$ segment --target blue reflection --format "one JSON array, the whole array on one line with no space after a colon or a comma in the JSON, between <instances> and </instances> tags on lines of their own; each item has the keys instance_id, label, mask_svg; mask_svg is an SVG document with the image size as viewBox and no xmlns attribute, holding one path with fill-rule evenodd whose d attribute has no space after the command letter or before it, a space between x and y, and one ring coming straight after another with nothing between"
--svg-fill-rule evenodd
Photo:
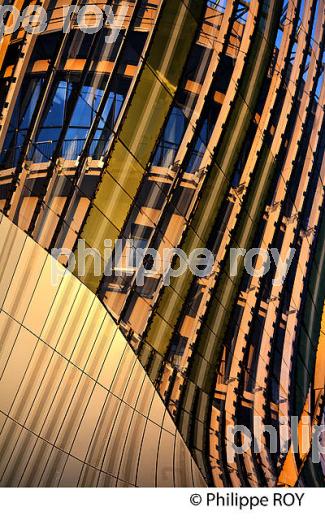
<instances>
[{"instance_id":1,"label":"blue reflection","mask_svg":"<svg viewBox=\"0 0 325 520\"><path fill-rule=\"evenodd\" d=\"M95 119L105 90L87 85L82 86L72 113L69 125L62 140L62 131L67 120L69 103L74 90L79 88L77 81L69 81L65 79L57 79L45 109L36 137L30 147L27 158L35 163L50 162L57 151L59 157L70 160L77 160L84 148L85 143ZM15 106L0 158L0 165L2 169L17 167L23 147L27 146L26 139L41 92L43 78L29 78L25 79ZM125 97L125 93L110 92L108 96L100 118L96 128L94 137L87 152L93 159L98 159L105 155L112 137L114 127L121 110ZM59 139L61 143L61 148L57 150Z\"/></svg>"},{"instance_id":2,"label":"blue reflection","mask_svg":"<svg viewBox=\"0 0 325 520\"><path fill-rule=\"evenodd\" d=\"M172 165L175 159L175 157L185 131L186 125L186 119L183 111L178 107L173 107L158 146L153 161L153 165L156 166L168 167Z\"/></svg>"},{"instance_id":3,"label":"blue reflection","mask_svg":"<svg viewBox=\"0 0 325 520\"><path fill-rule=\"evenodd\" d=\"M0 164L3 169L16 166L19 160L20 154L26 138L28 129L29 129L36 104L40 95L40 91L43 79L38 78L33 80L29 79L24 81L20 90L10 123L1 154L0 155Z\"/></svg>"},{"instance_id":4,"label":"blue reflection","mask_svg":"<svg viewBox=\"0 0 325 520\"><path fill-rule=\"evenodd\" d=\"M85 84L81 90L70 120L60 151L57 155L68 160L77 160L83 150L88 134L97 114L100 103L104 93L103 89L95 88ZM60 81L54 93L49 109L44 118L29 158L35 162L43 162L50 161L55 153L65 120L67 116L67 107L72 91L77 85L66 81ZM88 151L89 155L98 160L105 153L116 121L122 107L124 99L123 95L111 92L106 102L93 140Z\"/></svg>"}]
</instances>

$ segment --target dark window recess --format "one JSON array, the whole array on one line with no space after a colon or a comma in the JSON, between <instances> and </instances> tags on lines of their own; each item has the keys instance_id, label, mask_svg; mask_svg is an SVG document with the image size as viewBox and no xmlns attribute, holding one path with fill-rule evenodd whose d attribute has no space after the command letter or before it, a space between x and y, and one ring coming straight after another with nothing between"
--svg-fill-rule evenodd
<instances>
[{"instance_id":1,"label":"dark window recess","mask_svg":"<svg viewBox=\"0 0 325 520\"><path fill-rule=\"evenodd\" d=\"M134 243L139 242L146 244L148 240L149 240L152 233L152 228L148 226L140 225L136 224L132 224L131 227L131 234L130 239L134 239ZM138 245L134 247L142 247Z\"/></svg>"},{"instance_id":2,"label":"dark window recess","mask_svg":"<svg viewBox=\"0 0 325 520\"><path fill-rule=\"evenodd\" d=\"M89 175L85 176L82 182L80 189L82 193L86 196L91 199L95 196L96 190L98 183L98 178L94 176ZM70 185L70 190L71 188L71 183Z\"/></svg>"},{"instance_id":3,"label":"dark window recess","mask_svg":"<svg viewBox=\"0 0 325 520\"><path fill-rule=\"evenodd\" d=\"M301 215L302 228L307 231L309 227L309 219L312 206L314 200L314 196L320 177L318 172L322 171L321 170L322 164L325 145L325 133L322 129L320 141L317 152L315 158L314 166L310 178L310 182L306 193L306 197L303 205L303 209Z\"/></svg>"},{"instance_id":4,"label":"dark window recess","mask_svg":"<svg viewBox=\"0 0 325 520\"><path fill-rule=\"evenodd\" d=\"M217 69L213 86L214 90L225 94L228 88L230 80L234 66L231 58L226 55L222 55L220 58L218 69Z\"/></svg>"},{"instance_id":5,"label":"dark window recess","mask_svg":"<svg viewBox=\"0 0 325 520\"><path fill-rule=\"evenodd\" d=\"M200 45L196 44L190 54L186 64L184 76L184 85L187 80L193 81L201 83L202 82L207 70L212 52L212 50Z\"/></svg>"},{"instance_id":6,"label":"dark window recess","mask_svg":"<svg viewBox=\"0 0 325 520\"><path fill-rule=\"evenodd\" d=\"M249 428L251 423L251 413L250 409L244 406L240 406L239 405L237 414L238 412L237 418L238 424L244 425L245 426Z\"/></svg>"},{"instance_id":7,"label":"dark window recess","mask_svg":"<svg viewBox=\"0 0 325 520\"><path fill-rule=\"evenodd\" d=\"M149 208L162 209L166 196L162 188L164 187L163 183L152 182L145 179L143 183L142 187L138 195L138 204L140 207L144 206Z\"/></svg>"},{"instance_id":8,"label":"dark window recess","mask_svg":"<svg viewBox=\"0 0 325 520\"><path fill-rule=\"evenodd\" d=\"M145 276L144 282L143 286L139 287L137 287L137 293L142 296L146 298L151 298L155 292L157 288L159 282L159 278Z\"/></svg>"},{"instance_id":9,"label":"dark window recess","mask_svg":"<svg viewBox=\"0 0 325 520\"><path fill-rule=\"evenodd\" d=\"M173 362L173 356L182 356L185 350L187 343L188 339L179 335L180 334L176 333L175 338L171 346L169 360Z\"/></svg>"},{"instance_id":10,"label":"dark window recess","mask_svg":"<svg viewBox=\"0 0 325 520\"><path fill-rule=\"evenodd\" d=\"M16 64L20 56L20 53L21 43L15 43L17 44L12 44L8 47L2 67L2 73L4 73L8 67Z\"/></svg>"},{"instance_id":11,"label":"dark window recess","mask_svg":"<svg viewBox=\"0 0 325 520\"><path fill-rule=\"evenodd\" d=\"M43 78L37 77L32 78L26 77L23 83L18 96L2 150L0 156L0 163L2 168L8 168L16 166L20 155L35 108L39 96Z\"/></svg>"},{"instance_id":12,"label":"dark window recess","mask_svg":"<svg viewBox=\"0 0 325 520\"><path fill-rule=\"evenodd\" d=\"M187 314L191 317L196 317L197 313L203 297L203 293L200 287L196 289L196 293L191 297L190 298L189 308Z\"/></svg>"},{"instance_id":13,"label":"dark window recess","mask_svg":"<svg viewBox=\"0 0 325 520\"><path fill-rule=\"evenodd\" d=\"M93 43L95 36L94 34L89 34L85 33L87 34L83 34L83 37L79 39L81 42L77 57L81 59L87 59L89 55L89 51Z\"/></svg>"},{"instance_id":14,"label":"dark window recess","mask_svg":"<svg viewBox=\"0 0 325 520\"><path fill-rule=\"evenodd\" d=\"M102 29L100 32L98 41L93 52L92 56L94 60L115 61L125 33L125 31L120 30L115 41L111 43L106 43L105 39L109 34L110 30L106 29Z\"/></svg>"},{"instance_id":15,"label":"dark window recess","mask_svg":"<svg viewBox=\"0 0 325 520\"><path fill-rule=\"evenodd\" d=\"M107 290L111 292L122 293L127 293L130 287L131 282L132 280L131 276L128 276L124 274L122 275L114 275L114 274L105 280L107 280ZM104 296L106 292L106 285L105 283L105 288L103 291L102 295Z\"/></svg>"},{"instance_id":16,"label":"dark window recess","mask_svg":"<svg viewBox=\"0 0 325 520\"><path fill-rule=\"evenodd\" d=\"M58 32L51 33L43 34L39 35L36 41L35 47L34 47L30 62L31 64L38 60L48 60L52 59L57 53L59 43L62 38L62 33Z\"/></svg>"},{"instance_id":17,"label":"dark window recess","mask_svg":"<svg viewBox=\"0 0 325 520\"><path fill-rule=\"evenodd\" d=\"M67 42L63 51L62 57L64 61L68 59L87 59L94 37L95 39L96 34L90 34L77 30L72 30L69 34Z\"/></svg>"},{"instance_id":18,"label":"dark window recess","mask_svg":"<svg viewBox=\"0 0 325 520\"><path fill-rule=\"evenodd\" d=\"M0 113L3 110L6 100L7 93L10 85L10 80L6 79L0 78Z\"/></svg>"},{"instance_id":19,"label":"dark window recess","mask_svg":"<svg viewBox=\"0 0 325 520\"><path fill-rule=\"evenodd\" d=\"M186 129L186 121L184 113L182 109L176 106L174 106L171 111L158 145L152 162L156 166L168 167L173 164L181 141Z\"/></svg>"},{"instance_id":20,"label":"dark window recess","mask_svg":"<svg viewBox=\"0 0 325 520\"><path fill-rule=\"evenodd\" d=\"M147 34L148 33L144 32L132 31L128 37L126 43L126 47L123 53L121 62L122 66L128 65L137 65L141 56L147 38Z\"/></svg>"},{"instance_id":21,"label":"dark window recess","mask_svg":"<svg viewBox=\"0 0 325 520\"><path fill-rule=\"evenodd\" d=\"M35 162L45 162L50 161L56 148L57 143L65 120L67 104L72 91L72 84L58 78L52 89L51 101L48 104L45 112L35 140L29 154L29 159Z\"/></svg>"},{"instance_id":22,"label":"dark window recess","mask_svg":"<svg viewBox=\"0 0 325 520\"><path fill-rule=\"evenodd\" d=\"M218 250L221 242L225 232L226 232L229 219L232 210L234 205L231 201L225 200L222 205L217 217L213 228L213 232L211 233L211 237L208 242L208 246L215 254Z\"/></svg>"},{"instance_id":23,"label":"dark window recess","mask_svg":"<svg viewBox=\"0 0 325 520\"><path fill-rule=\"evenodd\" d=\"M6 200L9 195L10 184L6 184L8 185L0 185L0 201L5 200Z\"/></svg>"},{"instance_id":24,"label":"dark window recess","mask_svg":"<svg viewBox=\"0 0 325 520\"><path fill-rule=\"evenodd\" d=\"M257 126L254 120L250 124L249 131L248 129L247 136L245 140L244 144L240 152L239 152L237 161L234 170L232 177L231 183L234 188L237 188L239 184L241 175L242 175L245 166L256 134L256 130Z\"/></svg>"},{"instance_id":25,"label":"dark window recess","mask_svg":"<svg viewBox=\"0 0 325 520\"><path fill-rule=\"evenodd\" d=\"M129 89L131 81L131 78L123 76L122 74L117 74L113 79L111 86L111 90L116 93L121 95L126 96L127 93Z\"/></svg>"},{"instance_id":26,"label":"dark window recess","mask_svg":"<svg viewBox=\"0 0 325 520\"><path fill-rule=\"evenodd\" d=\"M279 401L279 375L281 370L282 354L282 348L275 348L273 353L271 373L271 388L270 386L271 400L277 404Z\"/></svg>"},{"instance_id":27,"label":"dark window recess","mask_svg":"<svg viewBox=\"0 0 325 520\"><path fill-rule=\"evenodd\" d=\"M189 188L185 188L178 186L177 187L174 192L174 203L176 210L177 211L179 215L186 216L187 213L191 202L193 198L193 190Z\"/></svg>"},{"instance_id":28,"label":"dark window recess","mask_svg":"<svg viewBox=\"0 0 325 520\"><path fill-rule=\"evenodd\" d=\"M212 133L221 108L221 106L210 98L206 105L202 115L201 121L200 121L196 138L194 142L190 147L186 160L185 171L190 173L197 171L200 167L201 161L207 148Z\"/></svg>"}]
</instances>

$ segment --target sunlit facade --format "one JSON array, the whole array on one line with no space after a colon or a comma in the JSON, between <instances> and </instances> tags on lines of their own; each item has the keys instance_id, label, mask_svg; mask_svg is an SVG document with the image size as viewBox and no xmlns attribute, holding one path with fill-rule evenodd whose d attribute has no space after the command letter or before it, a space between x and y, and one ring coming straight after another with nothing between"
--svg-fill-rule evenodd
<instances>
[{"instance_id":1,"label":"sunlit facade","mask_svg":"<svg viewBox=\"0 0 325 520\"><path fill-rule=\"evenodd\" d=\"M62 8L72 2L60 0L25 2L19 0L9 3L21 11L34 2L48 12L48 25L41 34L30 34L21 27L0 39L0 467L0 484L6 486L323 486L325 461L311 461L311 430L324 422L325 353L323 308L325 291L324 150L324 62L325 0L219 0L115 0L107 2L73 2L77 5L111 6L115 20L94 33L83 33L73 15L64 33ZM211 275L201 278L188 270L165 287L162 276L136 264L122 272L129 239L137 248L158 250L180 247L188 256L195 248L208 248L215 257ZM77 250L78 239L98 252L102 265L105 261L105 241L122 240L122 248L112 251L116 272L95 276L90 255L84 273L66 273L66 257L52 260L53 249ZM247 273L243 256L238 257L236 277L230 273L231 250L276 249L283 259L291 247L295 252L286 277L277 285L278 267L272 262L266 275ZM242 424L254 437L257 418L277 431L277 449L271 453L269 436L264 435L258 454L252 449L234 455L232 428ZM50 267L54 261L59 273L59 285L51 284ZM295 433L289 418L297 417L298 453L293 452ZM143 269L144 284L137 285L137 273ZM307 422L308 442L300 432ZM245 433L236 441L245 444Z\"/></svg>"}]
</instances>

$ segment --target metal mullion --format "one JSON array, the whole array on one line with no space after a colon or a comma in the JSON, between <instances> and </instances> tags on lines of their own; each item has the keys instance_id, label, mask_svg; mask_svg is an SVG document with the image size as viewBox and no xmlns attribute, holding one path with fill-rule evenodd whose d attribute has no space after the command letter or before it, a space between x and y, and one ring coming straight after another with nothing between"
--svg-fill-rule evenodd
<instances>
[{"instance_id":1,"label":"metal mullion","mask_svg":"<svg viewBox=\"0 0 325 520\"><path fill-rule=\"evenodd\" d=\"M26 69L38 35L25 33L20 50L20 55L15 63L13 75L9 79L11 84L10 85L3 104L3 108L1 112L1 119L5 121L0 127L0 148L2 148L13 112L15 104L15 95L21 86ZM47 6L50 0L41 0L39 5L37 2L40 1L36 0L34 5ZM15 77L15 82L11 81ZM9 42L7 49L9 48L10 44Z\"/></svg>"},{"instance_id":2,"label":"metal mullion","mask_svg":"<svg viewBox=\"0 0 325 520\"><path fill-rule=\"evenodd\" d=\"M125 113L129 104L130 99L135 88L141 75L141 70L146 66L144 57L149 47L154 33L156 29L157 24L158 23L154 24L151 32L149 32L149 36L141 56L142 64L139 68L138 74L134 77L132 81L125 99L121 110L118 118L116 122L113 130L113 134L116 139L110 144L112 149L114 142L119 141L118 132L121 123L123 119ZM80 235L89 215L90 211L93 206L93 203L91 203L87 211L82 224L79 234ZM161 1L158 7L158 17L159 17L162 6L165 0L161 0ZM100 180L100 183L105 172L105 168L103 168ZM77 189L81 190L77 183L76 185ZM57 236L59 236L60 230L57 230ZM55 243L53 240L53 245L50 247L54 247ZM125 147L125 145L121 140L121 142Z\"/></svg>"},{"instance_id":3,"label":"metal mullion","mask_svg":"<svg viewBox=\"0 0 325 520\"><path fill-rule=\"evenodd\" d=\"M300 70L298 83L300 83L302 78L303 72L303 70ZM267 460L264 453L264 458L263 458L265 466L266 469L267 465ZM304 51L302 60L306 59L306 51ZM295 98L297 97L298 91L298 87L296 87L295 94ZM260 352L260 357L259 359L264 361L264 357L263 357ZM286 157L283 157L282 162L284 165L285 158ZM282 151L283 149L283 140L281 145ZM289 130L287 127L286 134L287 134ZM256 412L256 408L254 405L254 409ZM266 355L266 359L268 356L269 355ZM264 335L265 333L265 328L264 330ZM315 7L315 4L312 5ZM292 106L293 108L293 103ZM292 115L292 110L291 113ZM255 404L255 399L254 402Z\"/></svg>"},{"instance_id":4,"label":"metal mullion","mask_svg":"<svg viewBox=\"0 0 325 520\"><path fill-rule=\"evenodd\" d=\"M182 398L180 401L182 402ZM193 364L192 362L191 365ZM184 392L183 395L184 397ZM188 372L189 372L189 371L188 370Z\"/></svg>"},{"instance_id":5,"label":"metal mullion","mask_svg":"<svg viewBox=\"0 0 325 520\"><path fill-rule=\"evenodd\" d=\"M67 103L67 108L65 116L64 123L59 136L54 153L53 154L46 178L49 181L46 187L46 191L43 196L41 193L38 197L38 201L34 211L33 217L31 221L28 233L33 234L38 232L41 222L38 222L39 216L42 217L42 212L41 210L43 202L43 197L45 202L47 202L47 196L50 192L51 185L55 182L55 177L57 174L57 165L56 163L60 156L62 145L65 139L65 136L70 124L71 119L80 96L81 90L84 85L88 75L90 66L93 61L92 50L95 48L100 37L100 32L97 32L92 42L88 56L85 63L77 89L73 89ZM56 175L52 176L54 171L56 171Z\"/></svg>"},{"instance_id":6,"label":"metal mullion","mask_svg":"<svg viewBox=\"0 0 325 520\"><path fill-rule=\"evenodd\" d=\"M233 402L232 401L232 397L230 394L229 399L229 403ZM235 370L236 373L237 368L235 367L234 371ZM234 411L233 413L235 413Z\"/></svg>"},{"instance_id":7,"label":"metal mullion","mask_svg":"<svg viewBox=\"0 0 325 520\"><path fill-rule=\"evenodd\" d=\"M152 67L150 63L143 57L143 63L141 68L141 72L147 70L155 77L155 85L160 84L159 88L163 88L171 99L171 103L174 96L169 87L161 80ZM142 74L137 74L136 80L132 86L133 88L130 89L127 96L125 105L125 110L121 111L119 118L116 124L116 128L118 129L121 122L125 116L125 114L132 104L131 99L134 94L133 90L135 90L138 83L142 80L143 76ZM130 161L132 155L132 159L136 161L139 167L145 172L145 165L142 165L132 153L132 152L124 142L123 142L118 135L116 139L111 146L113 150L115 142L119 142L128 154ZM162 10L165 14L165 10L159 9L157 20L153 33L156 33L159 27L161 28L160 19ZM88 212L84 220L83 225L87 224L88 218L91 211L94 208L98 210L95 203L93 203ZM179 16L182 11L188 11L188 7L182 2L183 6L180 7L179 12ZM146 47L146 49L153 45L153 38L151 38ZM131 204L130 204L127 211L125 211L125 220L129 211ZM139 136L135 137L136 146L138 146L138 142ZM167 67L167 62L165 57L163 62L165 67ZM171 9L171 5L165 4L168 9ZM136 90L137 100L139 99L139 94ZM126 168L124 164L123 170L124 172ZM107 224L111 221L107 218ZM148 107L146 105L146 111L148 111ZM109 172L106 167L106 173ZM176 27L173 28L175 33ZM157 45L153 48L156 50ZM105 180L105 176L103 176L103 180ZM119 183L115 178L115 182ZM184 56L184 61L186 58ZM141 180L139 180L140 185ZM96 202L96 197L94 201ZM134 145L134 142L131 144ZM145 118L148 119L148 117Z\"/></svg>"},{"instance_id":8,"label":"metal mullion","mask_svg":"<svg viewBox=\"0 0 325 520\"><path fill-rule=\"evenodd\" d=\"M110 76L107 82L95 117L88 134L80 157L76 169L71 186L70 196L73 196L75 185L74 183L79 182L82 180L88 156L88 152L100 121L108 99L111 92L111 87L120 64L120 61L128 41L128 35L131 31L133 27L133 23L137 16L141 6L140 4L141 0L136 0L136 4L133 11L132 18L129 23L128 28L124 37L123 41L120 46L118 54L114 62L113 70L111 71ZM71 201L68 196L60 215L59 220L51 240L50 248L56 247L55 246L61 230L61 226L65 219L71 205Z\"/></svg>"},{"instance_id":9,"label":"metal mullion","mask_svg":"<svg viewBox=\"0 0 325 520\"><path fill-rule=\"evenodd\" d=\"M152 310L148 319L148 323L146 327L146 331L149 330L151 318L154 314L156 308L158 304L158 300L161 289L161 284L160 288L156 291L154 303L151 306ZM187 224L189 224L191 217L196 206L196 200L193 200L188 211L189 217L185 218ZM198 195L202 186L202 179L201 179L197 188L197 195ZM188 226L185 225L181 236L179 241L181 241L185 233ZM231 27L231 23L227 30L228 38L229 36ZM244 35L244 39L246 33L246 38L249 32L247 27ZM193 128L188 128L186 133L190 130L193 135ZM258 9L257 1L253 6ZM183 139L183 143L187 142L186 141L185 135ZM225 40L224 45L228 44ZM209 144L211 144L212 142L211 138ZM215 148L213 144L212 149ZM171 204L173 207L174 205L172 202ZM147 335L145 331L144 336ZM243 65L241 73L244 67ZM212 87L210 84L210 90ZM228 111L230 111L230 105ZM184 161L184 155L182 159ZM181 154L183 152L178 152ZM157 230L156 236L158 232ZM233 78L232 79L234 82ZM187 145L186 148L187 150Z\"/></svg>"},{"instance_id":10,"label":"metal mullion","mask_svg":"<svg viewBox=\"0 0 325 520\"><path fill-rule=\"evenodd\" d=\"M163 207L159 216L157 224L152 233L148 247L151 247L155 240L161 232L160 230L160 226L165 215L164 211L167 207L174 206L169 197L181 181L181 176L183 172L181 168L177 168L174 180L169 189L164 202ZM227 41L229 37L232 24L232 16L236 3L234 2L230 8L228 23L227 27L224 28L225 34L225 40L222 45L223 49L227 45ZM133 295L132 290L134 286L136 278L136 274L135 274L131 283L128 296L123 306L120 319L123 321L123 316L127 313L129 304ZM193 129L191 131L193 140L197 130L194 122L196 118L197 102L192 115L189 119L187 130L183 136L182 143L185 142L186 135L190 126L193 125ZM210 83L210 92L213 77L211 71L211 78L208 77L209 71L207 71L204 83ZM168 114L162 131L165 131L165 125L170 115L170 111ZM179 157L179 150L176 156L176 160L174 164L181 160L177 158ZM160 135L156 144L155 151L160 140L161 135ZM201 93L202 102L205 97L204 93ZM187 143L183 150L187 151ZM217 56L217 63L219 63L219 56ZM134 205L132 205L130 212L133 210ZM213 69L218 65L213 65ZM198 30L200 33L200 26ZM199 118L195 121L198 122ZM139 189L141 189L141 184Z\"/></svg>"},{"instance_id":11,"label":"metal mullion","mask_svg":"<svg viewBox=\"0 0 325 520\"><path fill-rule=\"evenodd\" d=\"M281 176L282 178L282 173Z\"/></svg>"},{"instance_id":12,"label":"metal mullion","mask_svg":"<svg viewBox=\"0 0 325 520\"><path fill-rule=\"evenodd\" d=\"M20 152L20 158L14 172L9 194L4 210L12 220L14 216L13 211L10 211L12 202L11 197L14 196L14 206L18 205L16 199L18 194L15 193L20 182L21 171L25 169L24 166L29 149L35 139L38 130L53 84L54 78L60 63L64 49L69 38L69 32L63 36L62 41L58 47L58 51L51 61L48 70L44 79L44 83L34 109L30 124ZM77 6L84 1L82 0L77 0ZM75 18L74 15L71 19L71 27ZM20 192L23 186L20 186Z\"/></svg>"}]
</instances>

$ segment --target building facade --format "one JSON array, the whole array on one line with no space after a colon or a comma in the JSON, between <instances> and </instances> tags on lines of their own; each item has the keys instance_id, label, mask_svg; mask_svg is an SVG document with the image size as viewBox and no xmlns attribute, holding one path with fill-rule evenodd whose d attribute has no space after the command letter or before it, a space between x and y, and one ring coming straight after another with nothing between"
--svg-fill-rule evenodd
<instances>
[{"instance_id":1,"label":"building facade","mask_svg":"<svg viewBox=\"0 0 325 520\"><path fill-rule=\"evenodd\" d=\"M57 0L26 2L3 2L10 9L2 13L3 35L0 41L0 332L1 344L0 414L1 485L266 486L324 486L324 460L313 460L313 430L324 423L325 356L323 309L325 288L324 209L324 56L325 0L220 0L148 0L94 2ZM187 269L165 284L163 272L152 268L152 253L177 248L189 257L194 250L209 250L214 258L210 273L204 277ZM234 449L257 437L260 429L272 428L277 439L275 449L268 434L261 434L258 448ZM47 15L41 31L31 30L33 6ZM82 273L79 268L81 240L89 250ZM71 274L66 251L73 252L77 260ZM106 273L108 243L113 269ZM144 252L140 263L128 247ZM234 250L242 253L236 256L236 274L232 272ZM55 285L50 275L54 264L58 276ZM101 12L104 23L95 28Z\"/></svg>"}]
</instances>

